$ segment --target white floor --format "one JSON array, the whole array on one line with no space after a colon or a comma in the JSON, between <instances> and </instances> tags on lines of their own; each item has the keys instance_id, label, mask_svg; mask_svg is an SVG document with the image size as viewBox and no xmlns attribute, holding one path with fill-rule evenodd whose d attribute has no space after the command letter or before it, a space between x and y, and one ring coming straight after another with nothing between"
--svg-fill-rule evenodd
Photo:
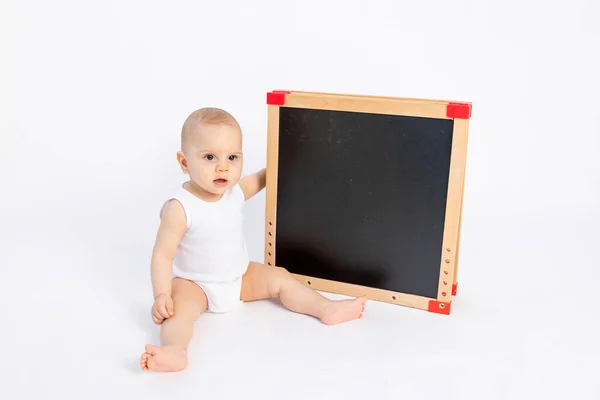
<instances>
[{"instance_id":1,"label":"white floor","mask_svg":"<svg viewBox=\"0 0 600 400\"><path fill-rule=\"evenodd\" d=\"M371 301L362 320L333 327L324 326L312 318L289 312L276 303L267 301L244 305L239 311L225 315L205 315L196 323L197 333L190 348L190 368L178 374L141 373L137 360L146 343L157 343L159 330L149 319L150 298L146 248L120 248L114 241L83 231L76 236L31 236L29 243L13 228L13 240L2 230L0 282L3 303L1 336L4 347L0 369L0 398L23 399L37 395L46 398L163 398L340 399L359 398L463 399L600 398L600 330L595 273L599 265L594 253L598 243L598 214L577 220L524 221L495 218L470 220L465 217L459 289L450 317Z\"/></svg>"},{"instance_id":2,"label":"white floor","mask_svg":"<svg viewBox=\"0 0 600 400\"><path fill-rule=\"evenodd\" d=\"M0 399L293 399L430 399L441 400L600 399L600 156L600 57L600 3L596 0L552 1L398 0L285 2L270 0L224 2L119 0L106 2L0 0L0 363ZM205 315L198 321L187 370L174 374L141 373L138 362L146 343L158 343L159 328L149 318L151 299L149 261L161 202L183 178L175 158L182 121L195 108L212 104L232 112L244 127L245 174L266 166L266 91L281 89L472 101L458 293L450 317L371 301L362 320L329 328L311 318L289 312L274 302L251 303L228 315ZM249 247L254 258L262 259L264 192L246 208Z\"/></svg>"}]
</instances>

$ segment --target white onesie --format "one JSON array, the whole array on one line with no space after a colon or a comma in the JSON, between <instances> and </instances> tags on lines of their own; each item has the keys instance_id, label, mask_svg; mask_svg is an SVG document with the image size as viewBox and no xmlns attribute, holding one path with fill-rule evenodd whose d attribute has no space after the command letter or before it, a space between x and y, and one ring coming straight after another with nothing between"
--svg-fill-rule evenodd
<instances>
[{"instance_id":1,"label":"white onesie","mask_svg":"<svg viewBox=\"0 0 600 400\"><path fill-rule=\"evenodd\" d=\"M243 207L245 199L240 185L236 185L223 194L222 198L215 202L204 201L181 187L167 200L178 200L186 212L187 229L178 247L173 266L173 276L193 281L203 289L208 299L208 307L207 311L217 313L227 312L241 303L241 294L242 276L246 271L250 262L244 236L243 219Z\"/></svg>"}]
</instances>

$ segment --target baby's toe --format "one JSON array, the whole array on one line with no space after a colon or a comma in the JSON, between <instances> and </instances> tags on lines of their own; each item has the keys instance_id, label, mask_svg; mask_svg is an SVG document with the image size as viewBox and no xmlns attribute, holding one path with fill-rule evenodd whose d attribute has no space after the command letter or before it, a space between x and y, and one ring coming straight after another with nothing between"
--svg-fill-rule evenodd
<instances>
[{"instance_id":1,"label":"baby's toe","mask_svg":"<svg viewBox=\"0 0 600 400\"><path fill-rule=\"evenodd\" d=\"M144 370L148 369L147 368L147 365L148 355L149 354L145 353L140 357L140 367Z\"/></svg>"},{"instance_id":2,"label":"baby's toe","mask_svg":"<svg viewBox=\"0 0 600 400\"><path fill-rule=\"evenodd\" d=\"M156 354L158 349L156 346L149 344L148 343L145 347L145 350L148 355L149 356L154 355Z\"/></svg>"}]
</instances>

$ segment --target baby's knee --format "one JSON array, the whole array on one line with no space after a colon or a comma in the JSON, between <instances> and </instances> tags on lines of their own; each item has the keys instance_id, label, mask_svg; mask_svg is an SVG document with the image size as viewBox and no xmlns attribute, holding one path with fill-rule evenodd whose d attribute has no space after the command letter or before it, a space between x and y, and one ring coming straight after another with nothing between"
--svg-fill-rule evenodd
<instances>
[{"instance_id":1,"label":"baby's knee","mask_svg":"<svg viewBox=\"0 0 600 400\"><path fill-rule=\"evenodd\" d=\"M274 267L273 268L273 272L275 275L282 276L289 275L289 272L284 267L276 266Z\"/></svg>"},{"instance_id":2,"label":"baby's knee","mask_svg":"<svg viewBox=\"0 0 600 400\"><path fill-rule=\"evenodd\" d=\"M291 279L294 279L290 272L285 268L284 267L280 267L276 266L275 269L274 273L278 281L283 281Z\"/></svg>"},{"instance_id":3,"label":"baby's knee","mask_svg":"<svg viewBox=\"0 0 600 400\"><path fill-rule=\"evenodd\" d=\"M174 312L174 316L185 317L189 317L190 319L194 319L198 317L204 310L201 303L192 300L181 296L173 296Z\"/></svg>"}]
</instances>

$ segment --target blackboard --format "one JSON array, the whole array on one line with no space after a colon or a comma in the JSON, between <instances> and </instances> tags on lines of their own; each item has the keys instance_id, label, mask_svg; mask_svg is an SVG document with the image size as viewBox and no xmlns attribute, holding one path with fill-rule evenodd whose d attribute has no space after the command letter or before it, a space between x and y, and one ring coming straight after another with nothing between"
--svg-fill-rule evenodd
<instances>
[{"instance_id":1,"label":"blackboard","mask_svg":"<svg viewBox=\"0 0 600 400\"><path fill-rule=\"evenodd\" d=\"M270 145L271 163L270 184L273 210L268 214L266 254L271 264L281 266L316 287L315 282L335 282L334 291L344 293L344 283L356 288L369 288L387 294L383 300L402 304L401 296L409 295L449 304L450 291L456 283L450 276L449 268L444 269L444 237L448 212L448 198L454 139L455 121L446 114L442 116L402 115L395 113L361 111L360 102L351 107L326 108L279 105L270 122L271 130L276 130L276 145ZM460 219L462 204L462 187L454 191L458 209L453 218ZM458 238L450 239L457 254ZM463 171L455 182L463 183ZM327 95L313 94L314 98L320 99ZM460 220L451 225L459 227Z\"/></svg>"}]
</instances>

